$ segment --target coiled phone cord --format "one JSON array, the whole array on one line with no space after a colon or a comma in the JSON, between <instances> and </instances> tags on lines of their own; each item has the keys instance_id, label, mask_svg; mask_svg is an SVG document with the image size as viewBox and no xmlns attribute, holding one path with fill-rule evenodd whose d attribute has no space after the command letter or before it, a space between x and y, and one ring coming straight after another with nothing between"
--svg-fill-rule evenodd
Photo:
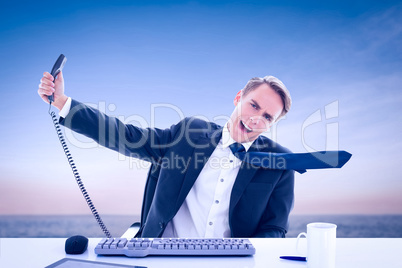
<instances>
[{"instance_id":1,"label":"coiled phone cord","mask_svg":"<svg viewBox=\"0 0 402 268\"><path fill-rule=\"evenodd\" d=\"M54 111L51 111L51 103L48 112L52 118L53 123L57 133L58 137L68 161L73 173L78 186L82 193L92 213L99 225L102 230L108 238L112 237L97 211L81 179L78 171L72 157L64 138L63 134L56 115Z\"/></svg>"}]
</instances>

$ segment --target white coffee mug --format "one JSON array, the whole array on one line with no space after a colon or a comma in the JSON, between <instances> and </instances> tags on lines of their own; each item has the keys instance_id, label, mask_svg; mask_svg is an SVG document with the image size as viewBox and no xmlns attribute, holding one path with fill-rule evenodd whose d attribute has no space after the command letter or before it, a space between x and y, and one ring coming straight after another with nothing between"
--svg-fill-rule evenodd
<instances>
[{"instance_id":1,"label":"white coffee mug","mask_svg":"<svg viewBox=\"0 0 402 268\"><path fill-rule=\"evenodd\" d=\"M317 223L313 223L307 224L307 234L303 232L297 236L297 243L296 247L298 247L299 240L301 236L305 236L307 239L307 266L310 268L335 268L336 246L336 231L337 225L330 223L315 222Z\"/></svg>"}]
</instances>

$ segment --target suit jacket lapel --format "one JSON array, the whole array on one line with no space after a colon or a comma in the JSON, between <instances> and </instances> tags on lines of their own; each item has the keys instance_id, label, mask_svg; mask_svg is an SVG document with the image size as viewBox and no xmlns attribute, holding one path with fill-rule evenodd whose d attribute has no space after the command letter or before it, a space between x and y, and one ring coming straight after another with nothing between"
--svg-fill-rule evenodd
<instances>
[{"instance_id":1,"label":"suit jacket lapel","mask_svg":"<svg viewBox=\"0 0 402 268\"><path fill-rule=\"evenodd\" d=\"M179 194L176 205L176 211L178 210L184 201L188 193L194 184L200 173L205 164L215 149L221 138L222 134L222 127L212 132L209 132L204 135L199 136L193 143L198 145L195 147L187 168L185 172L186 172Z\"/></svg>"},{"instance_id":2,"label":"suit jacket lapel","mask_svg":"<svg viewBox=\"0 0 402 268\"><path fill-rule=\"evenodd\" d=\"M229 219L231 216L231 214L233 210L243 193L245 189L252 179L259 168L259 167L254 166L245 162L244 161L241 165L240 169L233 187L231 194L231 198L229 208ZM260 151L264 146L260 139L258 138L253 144L248 151L250 152L255 151Z\"/></svg>"}]
</instances>

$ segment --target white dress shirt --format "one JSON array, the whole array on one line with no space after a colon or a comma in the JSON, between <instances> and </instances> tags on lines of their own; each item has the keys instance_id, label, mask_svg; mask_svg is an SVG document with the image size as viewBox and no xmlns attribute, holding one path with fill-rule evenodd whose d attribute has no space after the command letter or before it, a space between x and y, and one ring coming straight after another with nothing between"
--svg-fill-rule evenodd
<instances>
[{"instance_id":1,"label":"white dress shirt","mask_svg":"<svg viewBox=\"0 0 402 268\"><path fill-rule=\"evenodd\" d=\"M230 237L231 233L229 225L229 208L231 192L241 164L240 160L234 156L228 146L236 142L231 138L226 124L223 129L222 138L205 165L176 215L168 224L163 234L163 237L198 238L202 237L209 238L217 238ZM242 144L247 151L250 147L252 142Z\"/></svg>"},{"instance_id":2,"label":"white dress shirt","mask_svg":"<svg viewBox=\"0 0 402 268\"><path fill-rule=\"evenodd\" d=\"M71 108L71 104L72 100L71 97L68 97L68 98L62 109L59 112L59 116L65 118L68 114Z\"/></svg>"}]
</instances>

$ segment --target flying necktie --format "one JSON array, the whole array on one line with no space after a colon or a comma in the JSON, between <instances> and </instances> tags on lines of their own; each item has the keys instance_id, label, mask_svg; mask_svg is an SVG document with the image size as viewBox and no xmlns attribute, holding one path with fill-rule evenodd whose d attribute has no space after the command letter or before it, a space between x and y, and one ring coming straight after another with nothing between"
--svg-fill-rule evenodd
<instances>
[{"instance_id":1,"label":"flying necktie","mask_svg":"<svg viewBox=\"0 0 402 268\"><path fill-rule=\"evenodd\" d=\"M272 169L287 170L294 170L302 174L306 172L306 169L341 168L350 159L352 155L345 151L322 151L307 153L282 153L260 152L246 152L244 146L238 143L234 143L229 146L234 155L241 160L256 166Z\"/></svg>"}]
</instances>

